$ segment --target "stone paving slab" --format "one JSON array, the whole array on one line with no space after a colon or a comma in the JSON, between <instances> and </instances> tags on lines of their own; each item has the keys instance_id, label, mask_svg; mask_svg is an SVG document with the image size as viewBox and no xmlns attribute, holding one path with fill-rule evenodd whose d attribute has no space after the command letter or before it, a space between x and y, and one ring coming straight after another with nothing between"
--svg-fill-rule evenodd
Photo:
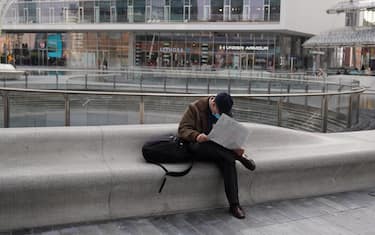
<instances>
[{"instance_id":1,"label":"stone paving slab","mask_svg":"<svg viewBox=\"0 0 375 235\"><path fill-rule=\"evenodd\" d=\"M248 216L243 220L239 220L231 216L225 208L205 211L143 218L133 218L107 222L40 228L0 233L0 235L126 235L130 234L141 235L155 235L162 234L173 235L177 234L202 235L227 235L236 234L243 235L247 234L256 235L301 235L309 235L322 234L333 235L337 234L346 235L360 234L366 235L375 234L375 197L371 194L375 189L371 189L362 191L342 193L317 197L271 202L245 207Z\"/></svg>"}]
</instances>

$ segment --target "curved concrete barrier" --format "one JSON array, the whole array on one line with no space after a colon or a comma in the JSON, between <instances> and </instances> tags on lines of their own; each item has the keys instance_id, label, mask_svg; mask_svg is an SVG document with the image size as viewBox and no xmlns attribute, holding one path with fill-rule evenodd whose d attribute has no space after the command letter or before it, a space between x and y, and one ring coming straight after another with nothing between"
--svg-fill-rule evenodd
<instances>
[{"instance_id":1,"label":"curved concrete barrier","mask_svg":"<svg viewBox=\"0 0 375 235\"><path fill-rule=\"evenodd\" d=\"M158 191L164 172L157 166L145 163L140 152L142 144L152 136L176 131L177 125L138 125L130 126L10 129L3 129L0 138L0 230L4 231L14 229L99 220L106 220L127 217L163 214L227 206L221 177L218 170L212 165L204 163L196 163L191 172L186 177L168 179L162 195ZM375 187L375 148L373 144L375 137L375 131L366 131L358 133L315 134L256 124L244 124L253 132L246 147L247 154L256 160L258 169L254 172L247 171L242 165L238 164L240 199L244 205L274 200L312 196ZM169 168L182 168L185 164L170 164Z\"/></svg>"}]
</instances>

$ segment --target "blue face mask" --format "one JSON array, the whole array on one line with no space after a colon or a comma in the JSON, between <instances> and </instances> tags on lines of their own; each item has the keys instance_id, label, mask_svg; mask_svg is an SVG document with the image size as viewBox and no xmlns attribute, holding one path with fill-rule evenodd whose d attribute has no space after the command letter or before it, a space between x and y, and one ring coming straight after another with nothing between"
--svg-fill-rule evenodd
<instances>
[{"instance_id":1,"label":"blue face mask","mask_svg":"<svg viewBox=\"0 0 375 235\"><path fill-rule=\"evenodd\" d=\"M220 119L221 115L217 113L216 114L212 114L216 119Z\"/></svg>"}]
</instances>

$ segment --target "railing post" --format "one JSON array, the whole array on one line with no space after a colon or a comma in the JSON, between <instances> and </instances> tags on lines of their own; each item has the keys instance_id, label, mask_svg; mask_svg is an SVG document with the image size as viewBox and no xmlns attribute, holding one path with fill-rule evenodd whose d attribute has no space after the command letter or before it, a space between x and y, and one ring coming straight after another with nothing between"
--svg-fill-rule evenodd
<instances>
[{"instance_id":1,"label":"railing post","mask_svg":"<svg viewBox=\"0 0 375 235\"><path fill-rule=\"evenodd\" d=\"M143 88L143 76L141 73L140 80L140 89L142 92Z\"/></svg>"},{"instance_id":2,"label":"railing post","mask_svg":"<svg viewBox=\"0 0 375 235\"><path fill-rule=\"evenodd\" d=\"M352 110L353 106L352 108L353 99L352 95L350 95L349 100L348 115L347 124L347 128L351 128L352 126Z\"/></svg>"},{"instance_id":3,"label":"railing post","mask_svg":"<svg viewBox=\"0 0 375 235\"><path fill-rule=\"evenodd\" d=\"M231 92L231 80L233 79L229 78L228 81L228 94L232 93Z\"/></svg>"},{"instance_id":4,"label":"railing post","mask_svg":"<svg viewBox=\"0 0 375 235\"><path fill-rule=\"evenodd\" d=\"M85 74L85 88L87 91L88 87L88 74Z\"/></svg>"},{"instance_id":5,"label":"railing post","mask_svg":"<svg viewBox=\"0 0 375 235\"><path fill-rule=\"evenodd\" d=\"M58 79L58 74L56 70L55 74L56 78L56 89L58 89L58 81L59 77Z\"/></svg>"},{"instance_id":6,"label":"railing post","mask_svg":"<svg viewBox=\"0 0 375 235\"><path fill-rule=\"evenodd\" d=\"M341 105L340 107L341 103L341 95L338 95L337 100L337 106L336 111L337 115L339 115L341 111ZM340 85L338 91L340 94L344 86Z\"/></svg>"},{"instance_id":7,"label":"railing post","mask_svg":"<svg viewBox=\"0 0 375 235\"><path fill-rule=\"evenodd\" d=\"M168 78L164 77L164 82L163 89L165 93L167 90L167 79Z\"/></svg>"},{"instance_id":8,"label":"railing post","mask_svg":"<svg viewBox=\"0 0 375 235\"><path fill-rule=\"evenodd\" d=\"M271 94L271 81L269 81L268 84L268 94ZM268 101L270 104L270 96L268 96Z\"/></svg>"},{"instance_id":9,"label":"railing post","mask_svg":"<svg viewBox=\"0 0 375 235\"><path fill-rule=\"evenodd\" d=\"M324 95L322 101L321 113L322 117L321 116L322 120L322 132L325 133L327 132L328 116L328 96L326 95Z\"/></svg>"},{"instance_id":10,"label":"railing post","mask_svg":"<svg viewBox=\"0 0 375 235\"><path fill-rule=\"evenodd\" d=\"M25 75L25 87L27 90L28 86L28 74L25 70L24 77Z\"/></svg>"},{"instance_id":11,"label":"railing post","mask_svg":"<svg viewBox=\"0 0 375 235\"><path fill-rule=\"evenodd\" d=\"M357 108L356 113L356 124L360 123L359 122L359 120L360 112L359 114L360 110L360 96L361 98L360 94L357 94L357 103L356 110Z\"/></svg>"},{"instance_id":12,"label":"railing post","mask_svg":"<svg viewBox=\"0 0 375 235\"><path fill-rule=\"evenodd\" d=\"M68 94L64 94L65 106L65 125L66 127L70 126L70 101L69 96Z\"/></svg>"},{"instance_id":13,"label":"railing post","mask_svg":"<svg viewBox=\"0 0 375 235\"><path fill-rule=\"evenodd\" d=\"M9 98L8 93L7 91L3 91L2 93L3 105L3 127L5 128L9 128Z\"/></svg>"},{"instance_id":14,"label":"railing post","mask_svg":"<svg viewBox=\"0 0 375 235\"><path fill-rule=\"evenodd\" d=\"M210 94L210 80L211 79L207 78L207 94Z\"/></svg>"},{"instance_id":15,"label":"railing post","mask_svg":"<svg viewBox=\"0 0 375 235\"><path fill-rule=\"evenodd\" d=\"M113 78L113 89L116 89L116 75L114 75Z\"/></svg>"},{"instance_id":16,"label":"railing post","mask_svg":"<svg viewBox=\"0 0 375 235\"><path fill-rule=\"evenodd\" d=\"M307 94L305 97L305 107L307 110L308 106L308 98L309 98ZM309 86L310 85L306 84L305 89L305 93L308 93L309 91Z\"/></svg>"},{"instance_id":17,"label":"railing post","mask_svg":"<svg viewBox=\"0 0 375 235\"><path fill-rule=\"evenodd\" d=\"M277 125L281 127L282 125L282 109L283 97L280 97L278 102L277 105Z\"/></svg>"},{"instance_id":18,"label":"railing post","mask_svg":"<svg viewBox=\"0 0 375 235\"><path fill-rule=\"evenodd\" d=\"M186 93L188 93L189 89L189 79L190 78L186 77L186 91L185 89Z\"/></svg>"},{"instance_id":19,"label":"railing post","mask_svg":"<svg viewBox=\"0 0 375 235\"><path fill-rule=\"evenodd\" d=\"M252 88L252 84L250 79L249 82L248 89L248 93L251 94L252 90L251 92Z\"/></svg>"},{"instance_id":20,"label":"railing post","mask_svg":"<svg viewBox=\"0 0 375 235\"><path fill-rule=\"evenodd\" d=\"M287 94L290 94L290 90L291 86L292 85L288 84L287 89ZM287 99L287 103L291 102L290 101L290 97L288 95Z\"/></svg>"},{"instance_id":21,"label":"railing post","mask_svg":"<svg viewBox=\"0 0 375 235\"><path fill-rule=\"evenodd\" d=\"M144 103L144 98L142 95L141 98L139 107L140 123L140 124L144 124L144 110L145 106Z\"/></svg>"}]
</instances>

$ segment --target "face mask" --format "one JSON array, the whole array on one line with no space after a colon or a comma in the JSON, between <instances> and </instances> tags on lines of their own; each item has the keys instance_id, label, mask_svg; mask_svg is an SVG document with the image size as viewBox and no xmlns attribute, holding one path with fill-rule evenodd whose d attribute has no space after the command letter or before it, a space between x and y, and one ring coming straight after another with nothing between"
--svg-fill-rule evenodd
<instances>
[{"instance_id":1,"label":"face mask","mask_svg":"<svg viewBox=\"0 0 375 235\"><path fill-rule=\"evenodd\" d=\"M216 114L212 114L216 119L220 119L221 115L217 113Z\"/></svg>"}]
</instances>

